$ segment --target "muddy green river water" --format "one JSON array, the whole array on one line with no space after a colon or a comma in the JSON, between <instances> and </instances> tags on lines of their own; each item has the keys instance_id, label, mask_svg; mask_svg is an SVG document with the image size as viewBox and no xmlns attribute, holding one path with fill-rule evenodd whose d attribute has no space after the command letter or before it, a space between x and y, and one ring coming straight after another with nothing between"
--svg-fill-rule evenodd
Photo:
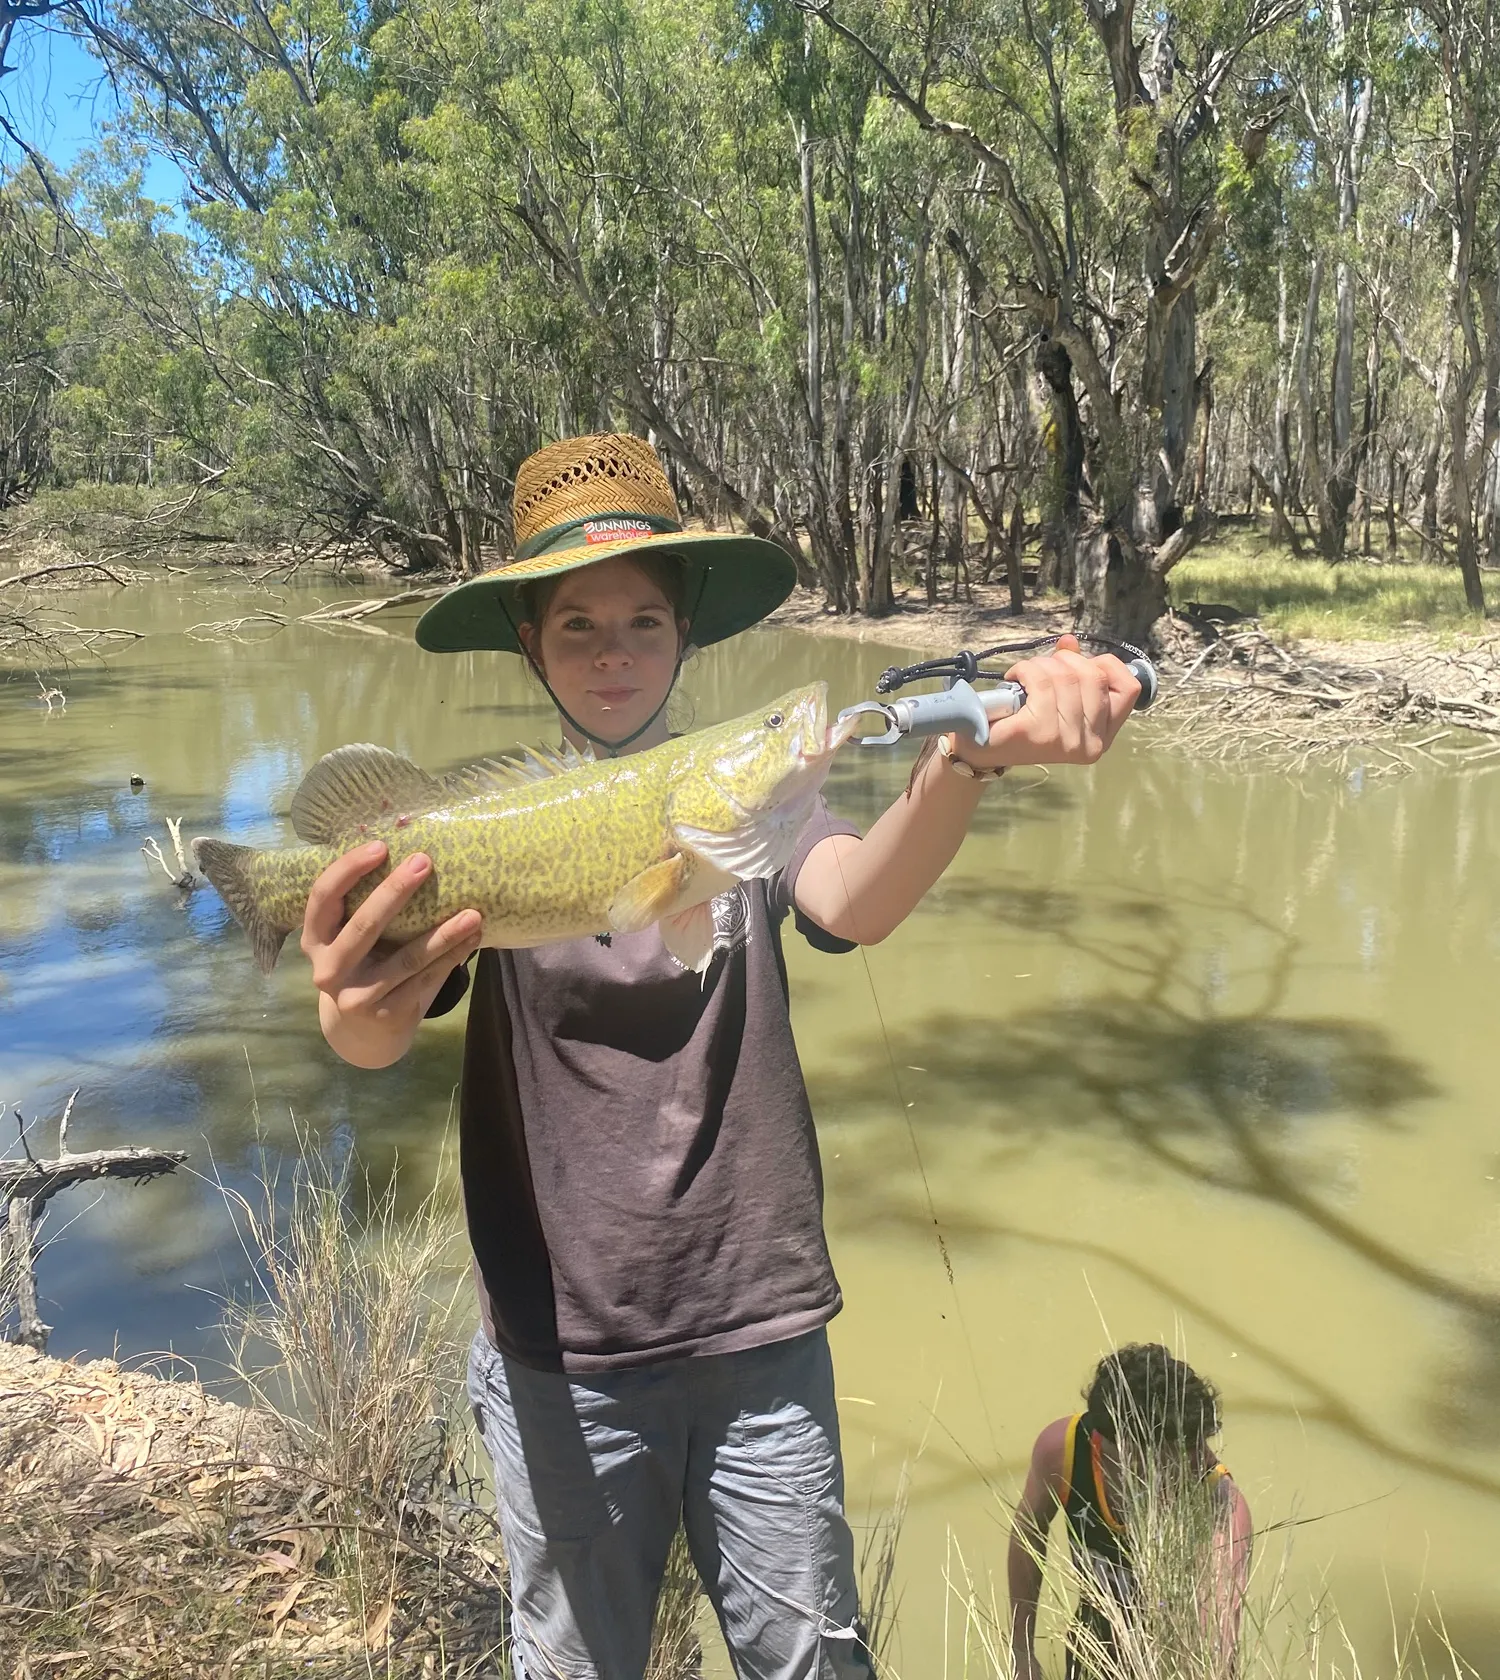
<instances>
[{"instance_id":1,"label":"muddy green river water","mask_svg":"<svg viewBox=\"0 0 1500 1680\"><path fill-rule=\"evenodd\" d=\"M1154 749L1146 721L1098 768L990 790L959 860L921 910L866 959L821 956L787 933L794 1018L825 1155L828 1227L848 1306L832 1327L855 1524L888 1505L904 1464L912 1487L900 1552L899 1673L913 1680L964 1672L953 1580L1003 1574L1005 1512L1039 1427L1068 1410L1099 1353L1123 1339L1167 1339L1223 1387L1228 1422L1221 1447L1262 1528L1262 1580L1283 1569L1293 1599L1335 1603L1368 1675L1389 1674L1396 1631L1437 1620L1483 1676L1500 1676L1500 876L1500 780L1488 775L1290 778L1193 763ZM392 614L371 630L247 627L237 641L190 628L268 606L291 615L348 592L342 584L265 593L233 578L68 596L77 622L132 625L145 639L53 678L68 702L48 715L29 672L0 685L0 1100L52 1117L76 1085L73 1148L132 1141L187 1148L198 1174L60 1199L40 1274L56 1353L175 1350L213 1366L215 1298L246 1274L215 1172L233 1184L292 1146L294 1119L351 1144L378 1182L397 1168L413 1201L442 1169L464 1012L428 1026L407 1062L377 1075L345 1068L319 1038L306 966L293 948L267 981L211 890L180 898L138 850L172 815L197 832L273 841L302 770L335 744L371 739L438 769L556 733L515 661L421 655ZM788 632L758 632L698 659L684 681L700 723L731 715L818 674L839 705L869 695L891 649ZM829 784L833 806L866 822L904 785L909 753L848 751Z\"/></svg>"}]
</instances>

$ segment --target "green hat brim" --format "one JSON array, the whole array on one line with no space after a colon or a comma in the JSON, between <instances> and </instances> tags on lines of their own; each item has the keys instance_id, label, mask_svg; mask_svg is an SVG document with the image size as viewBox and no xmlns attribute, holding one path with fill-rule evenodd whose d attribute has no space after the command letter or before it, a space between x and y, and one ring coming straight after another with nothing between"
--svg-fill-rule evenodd
<instances>
[{"instance_id":1,"label":"green hat brim","mask_svg":"<svg viewBox=\"0 0 1500 1680\"><path fill-rule=\"evenodd\" d=\"M690 616L689 642L701 648L719 642L763 620L789 596L797 582L796 564L784 548L763 538L737 534L670 532L631 541L570 548L497 569L454 586L429 607L417 624L416 641L424 650L441 653L480 650L525 653L514 630L527 616L518 596L524 585L612 558L656 551L680 555L684 563L684 612Z\"/></svg>"}]
</instances>

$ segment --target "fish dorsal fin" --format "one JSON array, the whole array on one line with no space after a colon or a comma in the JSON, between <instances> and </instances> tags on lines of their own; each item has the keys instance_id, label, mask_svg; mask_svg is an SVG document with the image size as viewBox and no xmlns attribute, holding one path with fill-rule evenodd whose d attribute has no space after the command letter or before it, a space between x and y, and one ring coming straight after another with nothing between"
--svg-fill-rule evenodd
<instances>
[{"instance_id":1,"label":"fish dorsal fin","mask_svg":"<svg viewBox=\"0 0 1500 1680\"><path fill-rule=\"evenodd\" d=\"M446 785L453 796L470 797L518 788L570 772L595 761L592 752L582 753L565 741L559 748L520 746L514 756L482 761L455 772L447 778Z\"/></svg>"},{"instance_id":2,"label":"fish dorsal fin","mask_svg":"<svg viewBox=\"0 0 1500 1680\"><path fill-rule=\"evenodd\" d=\"M392 820L397 816L421 814L440 807L449 797L442 782L402 756L373 744L356 744L337 748L314 763L293 797L290 814L295 834L306 843L332 845L357 837L359 829Z\"/></svg>"}]
</instances>

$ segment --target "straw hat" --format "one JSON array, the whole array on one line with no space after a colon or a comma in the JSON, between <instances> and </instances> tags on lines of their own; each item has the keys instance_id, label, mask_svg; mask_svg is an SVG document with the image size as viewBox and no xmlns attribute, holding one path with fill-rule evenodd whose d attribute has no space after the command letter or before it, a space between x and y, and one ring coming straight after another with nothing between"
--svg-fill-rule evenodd
<instances>
[{"instance_id":1,"label":"straw hat","mask_svg":"<svg viewBox=\"0 0 1500 1680\"><path fill-rule=\"evenodd\" d=\"M420 619L415 637L422 648L439 653L487 648L522 653L515 628L528 616L516 593L521 585L617 556L659 551L679 557L684 564L684 614L690 618L689 640L700 647L725 639L764 618L789 595L797 579L792 556L773 542L752 536L684 531L672 489L657 455L646 441L627 434L599 434L557 442L528 457L518 471L513 502L515 560L449 589Z\"/></svg>"}]
</instances>

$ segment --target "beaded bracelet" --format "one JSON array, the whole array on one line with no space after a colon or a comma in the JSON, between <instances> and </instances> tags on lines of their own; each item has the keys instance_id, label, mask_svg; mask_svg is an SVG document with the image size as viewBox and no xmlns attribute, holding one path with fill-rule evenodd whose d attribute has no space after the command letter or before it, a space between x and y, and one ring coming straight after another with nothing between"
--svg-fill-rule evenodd
<instances>
[{"instance_id":1,"label":"beaded bracelet","mask_svg":"<svg viewBox=\"0 0 1500 1680\"><path fill-rule=\"evenodd\" d=\"M945 734L937 738L937 751L955 772L964 778L978 782L998 781L1005 772L1005 767L976 767L955 756L956 738L951 734Z\"/></svg>"}]
</instances>

